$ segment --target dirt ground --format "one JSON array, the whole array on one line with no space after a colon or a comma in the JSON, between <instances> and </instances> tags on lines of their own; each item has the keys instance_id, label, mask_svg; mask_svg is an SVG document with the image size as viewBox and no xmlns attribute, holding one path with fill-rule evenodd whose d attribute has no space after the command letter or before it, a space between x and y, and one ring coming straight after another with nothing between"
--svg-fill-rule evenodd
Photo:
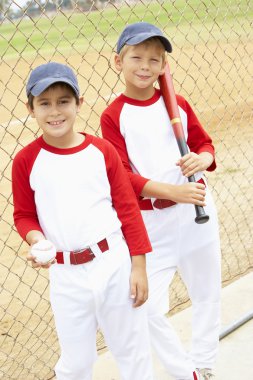
<instances>
[{"instance_id":1,"label":"dirt ground","mask_svg":"<svg viewBox=\"0 0 253 380\"><path fill-rule=\"evenodd\" d=\"M253 98L251 89L253 66L250 56L252 55L252 44L248 42L235 45L224 42L208 46L200 45L181 51L175 51L171 65L176 90L187 98L194 107L201 121L212 137L217 151L217 171L208 175L219 213L222 248L222 264L223 284L227 284L235 278L245 273L253 267L253 245L252 238L253 220L252 216L253 206L253 129L252 114ZM2 83L0 90L1 107L0 146L0 168L2 175L0 183L0 210L2 217L0 221L0 276L2 284L0 314L0 340L1 344L0 357L0 378L16 380L53 379L52 369L58 357L58 345L48 299L48 280L46 271L36 271L27 266L25 259L27 247L20 239L13 228L11 196L11 159L18 150L34 139L38 131L33 119L28 119L25 107L24 83L30 70L27 60L21 59L17 61L4 61L0 64ZM99 134L99 115L116 94L122 91L123 85L114 71L108 68L108 60L111 61L110 53L105 51L104 56L90 54L84 59L80 56L68 57L68 63L78 68L78 76L85 103L80 113L76 128L94 134ZM187 304L187 296L183 285L177 276L170 290L171 306L174 311ZM102 336L98 333L98 347L101 351L105 346ZM40 60L33 62L33 67L44 61Z\"/></svg>"}]
</instances>

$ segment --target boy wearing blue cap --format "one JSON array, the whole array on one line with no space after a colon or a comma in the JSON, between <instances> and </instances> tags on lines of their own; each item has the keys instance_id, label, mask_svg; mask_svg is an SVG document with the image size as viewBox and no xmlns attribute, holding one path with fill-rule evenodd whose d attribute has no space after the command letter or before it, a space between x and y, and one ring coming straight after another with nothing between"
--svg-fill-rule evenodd
<instances>
[{"instance_id":1,"label":"boy wearing blue cap","mask_svg":"<svg viewBox=\"0 0 253 380\"><path fill-rule=\"evenodd\" d=\"M39 66L33 70L27 83L28 111L37 122L42 131L42 135L19 152L14 159L12 172L15 225L20 235L31 246L28 258L34 268L49 268L50 282L50 298L61 350L61 356L55 368L57 380L91 380L93 364L96 358L96 337L97 325L103 331L107 344L117 360L123 380L153 380L148 330L145 306L148 291L145 267L145 253L150 252L151 248L134 192L117 152L109 142L84 133L74 132L74 123L83 101L75 74L69 67L55 62ZM54 261L48 259L53 252L55 257Z\"/></svg>"},{"instance_id":2,"label":"boy wearing blue cap","mask_svg":"<svg viewBox=\"0 0 253 380\"><path fill-rule=\"evenodd\" d=\"M190 153L181 158L171 124L159 89L153 87L159 76L163 74L166 60L166 52L172 52L171 43L156 26L145 22L139 22L127 26L119 37L115 59L115 68L124 75L125 82L125 90L101 115L101 124L103 137L110 141L116 148L120 155L137 197L154 253L147 258L147 270L149 282L149 294L148 307L151 342L159 357L170 374L177 380L207 380L215 378L212 371L216 356L219 337L220 289L221 280L220 267L220 250L217 215L214 204L203 174L205 170L215 170L214 149L211 139L204 130L187 101L181 96L177 96L180 114ZM189 355L185 352L177 335L165 314L169 311L168 298L168 288L177 270L188 290L192 305L193 312L192 325L192 349ZM199 225L194 222L195 214L193 205L205 206L210 218L208 223ZM198 183L188 183L187 177L194 174Z\"/></svg>"}]
</instances>

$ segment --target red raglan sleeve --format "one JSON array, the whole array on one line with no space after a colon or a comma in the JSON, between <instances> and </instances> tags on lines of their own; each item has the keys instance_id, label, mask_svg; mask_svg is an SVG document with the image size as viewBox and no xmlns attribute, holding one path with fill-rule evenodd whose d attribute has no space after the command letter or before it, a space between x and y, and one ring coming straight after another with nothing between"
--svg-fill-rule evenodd
<instances>
[{"instance_id":1,"label":"red raglan sleeve","mask_svg":"<svg viewBox=\"0 0 253 380\"><path fill-rule=\"evenodd\" d=\"M190 151L194 152L198 154L202 152L208 152L213 155L214 159L213 163L207 169L207 171L213 171L216 169L215 154L215 150L211 138L204 129L201 124L188 102L181 96L177 94L177 101L179 106L186 112L187 116L187 120L188 136L187 143L190 149Z\"/></svg>"},{"instance_id":2,"label":"red raglan sleeve","mask_svg":"<svg viewBox=\"0 0 253 380\"><path fill-rule=\"evenodd\" d=\"M127 172L137 198L139 198L143 188L146 183L150 180L140 175L133 172L130 164L126 146L124 138L120 132L120 124L119 120L120 116L121 106L112 104L102 113L100 121L101 125L102 134L103 138L109 141L116 149Z\"/></svg>"},{"instance_id":3,"label":"red raglan sleeve","mask_svg":"<svg viewBox=\"0 0 253 380\"><path fill-rule=\"evenodd\" d=\"M122 224L122 231L128 245L131 256L145 254L152 251L152 249L142 217L140 212L138 203L134 192L127 174L122 164L120 157L114 147L108 142L104 140L103 143L103 150L105 158L106 167L108 179L111 187L111 196L113 205Z\"/></svg>"},{"instance_id":4,"label":"red raglan sleeve","mask_svg":"<svg viewBox=\"0 0 253 380\"><path fill-rule=\"evenodd\" d=\"M12 187L13 197L14 211L13 215L14 219L14 223L20 236L25 240L28 232L32 230L37 230L43 232L40 225L38 220L35 202L34 197L34 193L30 186L29 175L30 177L30 166L29 162L32 158L28 151L24 150L19 152L16 156L13 161L12 170Z\"/></svg>"}]
</instances>

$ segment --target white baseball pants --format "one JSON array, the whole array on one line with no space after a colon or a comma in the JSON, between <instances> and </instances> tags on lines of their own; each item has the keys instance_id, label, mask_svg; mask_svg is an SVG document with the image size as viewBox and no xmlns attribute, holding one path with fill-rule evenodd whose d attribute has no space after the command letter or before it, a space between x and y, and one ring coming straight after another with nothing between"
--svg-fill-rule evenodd
<instances>
[{"instance_id":1,"label":"white baseball pants","mask_svg":"<svg viewBox=\"0 0 253 380\"><path fill-rule=\"evenodd\" d=\"M153 254L147 256L147 268L149 280L149 298L148 303L149 323L152 345L160 359L168 371L177 380L192 380L194 368L212 368L216 359L219 337L220 315L220 296L221 282L220 247L217 217L215 207L210 193L207 188L207 194L206 199L207 205L204 209L211 219L205 224L199 225L194 222L195 210L193 205L181 204L161 210L142 211L143 218L153 247ZM186 353L174 329L165 315L169 310L168 287L170 285L176 271L178 271L188 291L192 304L192 348L190 354Z\"/></svg>"},{"instance_id":2,"label":"white baseball pants","mask_svg":"<svg viewBox=\"0 0 253 380\"><path fill-rule=\"evenodd\" d=\"M130 298L130 292L129 281L131 269L131 262L127 246L120 233L113 234L107 239L109 244L109 251L102 253L96 245L91 247L96 257L93 261L80 265L53 265L50 269L50 294L52 307L61 350L61 355L55 369L57 380L92 380L92 368L97 356L96 347L96 333L99 325L103 333L107 344L118 364L122 380L153 380L152 366L146 309L146 305L136 308L131 307L133 302Z\"/></svg>"}]
</instances>

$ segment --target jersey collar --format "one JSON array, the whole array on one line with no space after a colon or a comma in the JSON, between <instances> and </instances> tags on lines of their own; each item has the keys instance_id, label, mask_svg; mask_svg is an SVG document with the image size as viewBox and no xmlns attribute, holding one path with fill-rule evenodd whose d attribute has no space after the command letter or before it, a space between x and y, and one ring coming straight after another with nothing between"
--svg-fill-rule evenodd
<instances>
[{"instance_id":1,"label":"jersey collar","mask_svg":"<svg viewBox=\"0 0 253 380\"><path fill-rule=\"evenodd\" d=\"M151 105L157 102L159 99L161 95L160 90L155 88L155 92L153 96L150 99L146 100L138 100L131 98L128 97L123 94L121 94L119 98L125 103L131 104L132 105L139 106L143 107Z\"/></svg>"},{"instance_id":2,"label":"jersey collar","mask_svg":"<svg viewBox=\"0 0 253 380\"><path fill-rule=\"evenodd\" d=\"M52 153L57 154L64 155L73 154L83 150L84 149L91 143L93 136L85 133L80 133L83 134L85 137L85 139L81 144L74 147L68 148L60 148L54 147L48 144L44 141L43 136L41 136L37 139L37 143L41 146L40 147Z\"/></svg>"}]
</instances>

